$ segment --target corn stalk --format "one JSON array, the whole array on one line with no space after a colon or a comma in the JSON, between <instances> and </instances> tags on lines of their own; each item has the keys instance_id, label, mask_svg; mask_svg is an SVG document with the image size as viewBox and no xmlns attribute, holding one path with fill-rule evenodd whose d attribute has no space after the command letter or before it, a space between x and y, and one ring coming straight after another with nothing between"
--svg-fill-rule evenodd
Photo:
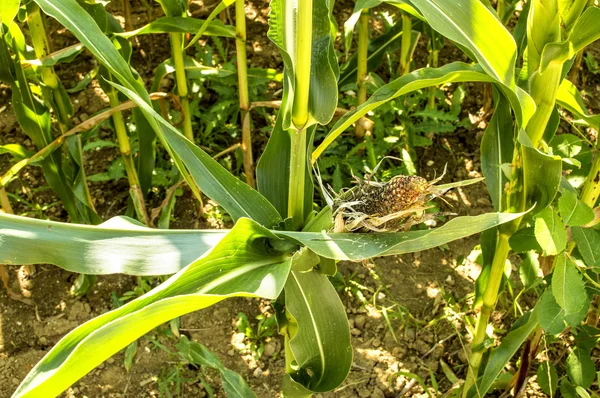
<instances>
[{"instance_id":1,"label":"corn stalk","mask_svg":"<svg viewBox=\"0 0 600 398\"><path fill-rule=\"evenodd\" d=\"M244 6L244 0L236 0L235 4L236 18L236 47L238 74L239 96L239 101L241 113L242 137L242 142L241 147L243 158L243 162L246 179L247 184L254 188L256 184L254 176L254 165L252 147L250 105L248 90L247 64L246 45L246 18Z\"/></svg>"}]
</instances>

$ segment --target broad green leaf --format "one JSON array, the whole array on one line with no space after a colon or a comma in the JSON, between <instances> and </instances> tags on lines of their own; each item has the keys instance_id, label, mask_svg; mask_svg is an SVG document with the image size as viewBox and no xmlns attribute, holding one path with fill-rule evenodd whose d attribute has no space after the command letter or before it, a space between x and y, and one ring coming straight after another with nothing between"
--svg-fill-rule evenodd
<instances>
[{"instance_id":1,"label":"broad green leaf","mask_svg":"<svg viewBox=\"0 0 600 398\"><path fill-rule=\"evenodd\" d=\"M567 244L567 233L563 223L557 211L552 207L547 207L535 216L535 236L543 251L543 255L557 255L565 249Z\"/></svg>"},{"instance_id":2,"label":"broad green leaf","mask_svg":"<svg viewBox=\"0 0 600 398\"><path fill-rule=\"evenodd\" d=\"M196 33L205 24L204 20L193 18L177 16L165 16L155 20L148 24L138 29L128 32L118 33L119 36L127 38L148 34L167 33ZM222 37L235 38L235 28L224 24L221 20L216 19L209 22L207 27L203 34L207 36L217 36Z\"/></svg>"},{"instance_id":3,"label":"broad green leaf","mask_svg":"<svg viewBox=\"0 0 600 398\"><path fill-rule=\"evenodd\" d=\"M567 378L563 378L560 385L560 392L562 397L565 398L580 398L578 394L577 393L576 389Z\"/></svg>"},{"instance_id":4,"label":"broad green leaf","mask_svg":"<svg viewBox=\"0 0 600 398\"><path fill-rule=\"evenodd\" d=\"M600 233L592 229L586 228L575 227L571 229L573 240L577 243L577 247L583 259L586 266L591 267L596 267L600 266Z\"/></svg>"},{"instance_id":5,"label":"broad green leaf","mask_svg":"<svg viewBox=\"0 0 600 398\"><path fill-rule=\"evenodd\" d=\"M540 278L539 276L540 272L540 267L537 253L533 251L527 251L522 257L522 262L519 268L519 276L522 283L525 288L529 288L533 286Z\"/></svg>"},{"instance_id":6,"label":"broad green leaf","mask_svg":"<svg viewBox=\"0 0 600 398\"><path fill-rule=\"evenodd\" d=\"M505 186L508 180L502 169L503 164L511 163L514 147L512 116L508 101L503 97L499 97L492 118L485 131L481 144L481 167L495 211L502 211L503 197Z\"/></svg>"},{"instance_id":7,"label":"broad green leaf","mask_svg":"<svg viewBox=\"0 0 600 398\"><path fill-rule=\"evenodd\" d=\"M477 385L472 387L468 392L468 398L483 397L489 391L492 385L508 362L522 345L529 336L538 326L537 313L535 309L525 315L525 322L512 330L503 338L500 345L492 350L483 374L477 383Z\"/></svg>"},{"instance_id":8,"label":"broad green leaf","mask_svg":"<svg viewBox=\"0 0 600 398\"><path fill-rule=\"evenodd\" d=\"M517 253L525 253L531 251L541 252L543 250L536 239L534 227L526 227L520 229L511 236L509 240L509 244L512 250Z\"/></svg>"},{"instance_id":9,"label":"broad green leaf","mask_svg":"<svg viewBox=\"0 0 600 398\"><path fill-rule=\"evenodd\" d=\"M591 357L590 351L586 351L576 346L566 359L567 374L572 383L576 386L580 386L584 388L589 388L593 383L595 376L595 364Z\"/></svg>"},{"instance_id":10,"label":"broad green leaf","mask_svg":"<svg viewBox=\"0 0 600 398\"><path fill-rule=\"evenodd\" d=\"M0 4L0 25L3 24L7 26L10 26L17 15L21 0L3 0Z\"/></svg>"},{"instance_id":11,"label":"broad green leaf","mask_svg":"<svg viewBox=\"0 0 600 398\"><path fill-rule=\"evenodd\" d=\"M313 4L311 69L309 91L309 119L305 127L315 124L327 124L333 116L336 108L338 99L337 80L339 74L338 65L333 45L335 36L332 27L335 23L332 15L333 1L314 1ZM291 117L291 112L294 101L296 61L296 17L298 2L290 0L274 0L270 2L269 26L268 37L280 50L285 69L284 82L284 89L289 99L283 103L280 111L283 115L282 125L284 130L288 130L292 126Z\"/></svg>"},{"instance_id":12,"label":"broad green leaf","mask_svg":"<svg viewBox=\"0 0 600 398\"><path fill-rule=\"evenodd\" d=\"M558 201L558 208L563 221L566 226L579 226L584 225L594 220L594 213L591 208L577 198L577 193L569 190L564 190Z\"/></svg>"},{"instance_id":13,"label":"broad green leaf","mask_svg":"<svg viewBox=\"0 0 600 398\"><path fill-rule=\"evenodd\" d=\"M312 157L313 163L333 141L355 122L374 109L393 99L419 89L448 83L469 81L478 82L496 82L478 65L469 65L458 61L438 68L425 68L414 71L399 78L381 87L364 103L352 111L347 113L340 118L320 145L314 151ZM533 101L523 90L517 89L516 93L511 91L503 91L509 100L516 114L518 119L528 119L535 108Z\"/></svg>"},{"instance_id":14,"label":"broad green leaf","mask_svg":"<svg viewBox=\"0 0 600 398\"><path fill-rule=\"evenodd\" d=\"M556 301L564 310L566 315L577 313L585 306L589 305L589 300L582 277L570 258L567 254L563 253L555 257L553 266L552 283L552 292Z\"/></svg>"},{"instance_id":15,"label":"broad green leaf","mask_svg":"<svg viewBox=\"0 0 600 398\"><path fill-rule=\"evenodd\" d=\"M291 322L297 324L297 330L290 332L291 326L287 326L290 335L289 346L295 362L294 371L290 374L293 379L308 389L315 392L325 392L333 389L340 385L346 378L352 364L352 348L350 344L350 334L346 312L337 292L326 276L315 271L305 273L292 271L285 286L285 294L286 308L292 318Z\"/></svg>"},{"instance_id":16,"label":"broad green leaf","mask_svg":"<svg viewBox=\"0 0 600 398\"><path fill-rule=\"evenodd\" d=\"M180 16L184 15L187 9L188 4L186 0L156 0L161 6L163 10L167 16Z\"/></svg>"},{"instance_id":17,"label":"broad green leaf","mask_svg":"<svg viewBox=\"0 0 600 398\"><path fill-rule=\"evenodd\" d=\"M600 115L593 115L589 113L581 95L576 86L565 78L561 83L557 92L556 100L559 105L572 113L576 117L581 119L586 123L598 130L600 130Z\"/></svg>"},{"instance_id":18,"label":"broad green leaf","mask_svg":"<svg viewBox=\"0 0 600 398\"><path fill-rule=\"evenodd\" d=\"M583 320L587 314L587 307L583 307L579 312L568 315L565 315L564 309L560 307L553 296L551 291L548 290L544 292L537 305L539 314L539 322L541 327L549 334L555 335L560 333L564 330L566 326L578 326Z\"/></svg>"},{"instance_id":19,"label":"broad green leaf","mask_svg":"<svg viewBox=\"0 0 600 398\"><path fill-rule=\"evenodd\" d=\"M149 229L126 217L116 217L98 226L90 226L46 221L4 214L0 214L0 262L14 265L50 263L73 272L92 274L123 273L134 275L161 275L174 273L215 246L226 234L227 230L165 230ZM282 236L303 244L324 258L359 260L376 256L398 254L428 249L496 226L522 216L522 214L500 214L492 213L473 217L457 217L438 229L381 234L359 233L293 232L273 231Z\"/></svg>"},{"instance_id":20,"label":"broad green leaf","mask_svg":"<svg viewBox=\"0 0 600 398\"><path fill-rule=\"evenodd\" d=\"M436 247L486 230L520 217L525 213L490 213L482 215L458 217L451 220L442 226L434 229L403 232L373 234L369 233L340 233L275 231L278 235L290 238L306 246L319 255L328 258L340 260L360 260L378 256L402 254L420 251Z\"/></svg>"},{"instance_id":21,"label":"broad green leaf","mask_svg":"<svg viewBox=\"0 0 600 398\"><path fill-rule=\"evenodd\" d=\"M27 218L0 213L0 263L9 264L53 264L72 272L88 274L99 274L122 273L134 275L162 275L175 273L213 248L227 234L227 230L186 231L149 229L126 217L117 217L97 226L71 224Z\"/></svg>"},{"instance_id":22,"label":"broad green leaf","mask_svg":"<svg viewBox=\"0 0 600 398\"><path fill-rule=\"evenodd\" d=\"M563 63L576 55L579 51L600 38L600 24L597 23L600 19L600 8L592 6L587 8L577 20L570 33L568 39L562 42L548 44L544 47L542 55L540 68L543 72L551 63Z\"/></svg>"},{"instance_id":23,"label":"broad green leaf","mask_svg":"<svg viewBox=\"0 0 600 398\"><path fill-rule=\"evenodd\" d=\"M548 361L544 361L538 366L537 375L537 381L542 389L547 395L551 397L555 396L556 389L558 388L558 374L555 367L552 363Z\"/></svg>"},{"instance_id":24,"label":"broad green leaf","mask_svg":"<svg viewBox=\"0 0 600 398\"><path fill-rule=\"evenodd\" d=\"M112 355L155 327L178 316L207 307L230 297L260 297L275 299L280 293L288 277L291 260L291 253L277 251L267 244L268 239L278 239L272 233L250 220L242 218L226 237L209 253L191 264L148 293L112 311L103 314L83 324L61 339L30 372L15 392L15 397L52 396L57 395Z\"/></svg>"},{"instance_id":25,"label":"broad green leaf","mask_svg":"<svg viewBox=\"0 0 600 398\"><path fill-rule=\"evenodd\" d=\"M518 138L521 145L523 161L523 174L524 186L526 194L526 206L529 207L535 205L534 214L542 210L552 202L558 190L562 175L562 160L557 156L547 155L534 147L525 131L521 128Z\"/></svg>"},{"instance_id":26,"label":"broad green leaf","mask_svg":"<svg viewBox=\"0 0 600 398\"><path fill-rule=\"evenodd\" d=\"M410 0L409 2L420 12L432 28L444 36L466 48L472 53L484 70L498 82L511 89L515 90L515 66L517 49L513 37L492 12L480 0Z\"/></svg>"}]
</instances>

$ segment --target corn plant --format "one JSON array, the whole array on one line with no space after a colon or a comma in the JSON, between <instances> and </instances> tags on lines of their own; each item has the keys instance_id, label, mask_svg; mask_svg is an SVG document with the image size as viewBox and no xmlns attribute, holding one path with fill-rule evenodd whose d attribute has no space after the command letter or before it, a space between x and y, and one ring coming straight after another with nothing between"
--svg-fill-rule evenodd
<instances>
[{"instance_id":1,"label":"corn plant","mask_svg":"<svg viewBox=\"0 0 600 398\"><path fill-rule=\"evenodd\" d=\"M346 312L328 277L336 272L336 260L360 260L377 256L407 253L430 248L519 219L524 213L491 213L473 217L456 217L437 229L406 231L407 227L420 220L429 200L452 187L474 181L437 186L421 178L400 177L387 183L364 182L360 189L337 195L320 211L314 210L311 163L340 132L364 115L372 104L402 94L402 88L424 87L462 79L496 82L496 64L481 66L461 64L410 73L380 89L358 109L342 117L318 151L311 151L315 127L329 123L336 109L338 65L333 46L333 1L273 1L271 5L269 38L279 47L285 65L283 101L269 141L257 167L257 190L239 181L154 110L150 97L134 70L90 14L74 0L35 0L41 9L71 31L112 76L107 83L134 102L198 199L201 191L220 204L237 223L231 230L158 230L144 227L130 218L120 216L98 226L77 225L0 214L0 261L21 264L51 263L71 271L93 274L122 273L134 275L174 275L150 292L86 323L69 333L34 367L15 392L15 396L56 396L91 370L153 328L178 316L204 308L231 297L261 297L278 301L278 330L285 337L286 370L283 386L285 396L305 396L334 389L345 380L353 360ZM363 201L376 191L380 200L351 213L350 196ZM336 212L336 229L355 232L332 232ZM390 231L368 233L365 229ZM428 10L424 1L419 11Z\"/></svg>"}]
</instances>

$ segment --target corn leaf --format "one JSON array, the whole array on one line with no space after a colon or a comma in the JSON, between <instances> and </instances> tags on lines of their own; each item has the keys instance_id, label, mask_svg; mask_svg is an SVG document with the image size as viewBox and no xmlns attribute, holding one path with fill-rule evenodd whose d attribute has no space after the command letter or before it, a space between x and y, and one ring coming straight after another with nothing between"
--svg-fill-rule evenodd
<instances>
[{"instance_id":1,"label":"corn leaf","mask_svg":"<svg viewBox=\"0 0 600 398\"><path fill-rule=\"evenodd\" d=\"M511 163L512 159L514 146L513 131L513 125L508 101L504 97L500 97L496 103L495 110L491 120L486 129L481 144L481 160L482 170L486 183L495 211L502 211L504 188L508 179L502 169L504 164Z\"/></svg>"},{"instance_id":2,"label":"corn leaf","mask_svg":"<svg viewBox=\"0 0 600 398\"><path fill-rule=\"evenodd\" d=\"M116 217L98 226L90 226L46 221L11 215L0 214L0 262L16 265L50 263L73 272L95 274L124 273L134 275L161 275L174 273L215 246L226 234L228 230L159 230L147 228L126 217ZM458 217L436 229L381 234L272 231L280 236L306 246L323 257L341 260L360 260L376 256L400 254L429 249L500 225L524 215L520 213L491 213L477 216Z\"/></svg>"},{"instance_id":3,"label":"corn leaf","mask_svg":"<svg viewBox=\"0 0 600 398\"><path fill-rule=\"evenodd\" d=\"M509 361L529 336L538 326L538 305L537 307L516 322L521 324L515 326L503 339L499 346L492 350L483 374L476 385L472 386L467 395L468 398L483 397L490 389L500 373Z\"/></svg>"},{"instance_id":4,"label":"corn leaf","mask_svg":"<svg viewBox=\"0 0 600 398\"><path fill-rule=\"evenodd\" d=\"M582 121L597 130L600 130L600 115L593 115L589 113L586 106L583 101L581 94L575 85L568 80L564 79L561 83L558 90L556 101L562 107L566 109Z\"/></svg>"},{"instance_id":5,"label":"corn leaf","mask_svg":"<svg viewBox=\"0 0 600 398\"><path fill-rule=\"evenodd\" d=\"M117 217L97 226L64 223L34 219L0 213L0 263L11 264L53 264L69 271L88 274L99 274L122 273L134 275L162 275L175 273L213 248L227 234L228 230L183 231L149 229L126 217Z\"/></svg>"},{"instance_id":6,"label":"corn leaf","mask_svg":"<svg viewBox=\"0 0 600 398\"><path fill-rule=\"evenodd\" d=\"M149 97L142 83L134 77L130 67L110 41L102 32L90 15L73 0L36 0L45 13L55 18L66 27L108 68L111 73L123 86L110 82L137 104L171 156L178 168L197 196L201 195L198 187L206 194L224 207L234 219L247 216L267 226L275 224L280 218L278 213L264 197L232 175L206 153L185 138L172 126L152 109Z\"/></svg>"},{"instance_id":7,"label":"corn leaf","mask_svg":"<svg viewBox=\"0 0 600 398\"><path fill-rule=\"evenodd\" d=\"M493 13L479 0L411 0L407 2L412 5L418 10L433 29L449 39L470 50L485 71L496 80L514 91L515 84L514 75L517 49L513 37Z\"/></svg>"},{"instance_id":8,"label":"corn leaf","mask_svg":"<svg viewBox=\"0 0 600 398\"><path fill-rule=\"evenodd\" d=\"M597 22L600 21L600 8L592 6L586 9L583 13L577 20L567 40L557 43L550 43L545 46L542 53L540 68L542 72L552 63L557 63L562 64L574 56L581 50L587 46L600 38L600 24Z\"/></svg>"},{"instance_id":9,"label":"corn leaf","mask_svg":"<svg viewBox=\"0 0 600 398\"><path fill-rule=\"evenodd\" d=\"M291 322L297 324L297 329L289 340L289 346L294 359L298 367L291 375L292 379L311 391L318 392L325 392L331 390L341 384L347 376L352 364L352 349L346 312L337 292L326 276L316 271L304 272L291 271L290 276L285 286L285 294L286 308L293 319ZM293 328L288 326L288 331Z\"/></svg>"},{"instance_id":10,"label":"corn leaf","mask_svg":"<svg viewBox=\"0 0 600 398\"><path fill-rule=\"evenodd\" d=\"M128 32L118 33L119 36L127 38L148 34L163 33L195 33L202 28L206 21L199 19L184 17L170 16L166 16L157 19L146 25L138 29ZM203 34L207 36L213 36L235 38L235 27L226 25L221 21L217 19L209 22L207 27Z\"/></svg>"},{"instance_id":11,"label":"corn leaf","mask_svg":"<svg viewBox=\"0 0 600 398\"><path fill-rule=\"evenodd\" d=\"M313 163L334 140L355 122L372 110L393 99L419 89L448 83L469 81L484 82L495 82L494 78L489 75L478 65L470 65L460 62L456 62L437 68L425 68L411 72L381 87L363 104L340 118L323 141L313 152L312 159ZM529 118L535 108L533 101L523 90L516 87L516 91L503 90L517 116L522 119Z\"/></svg>"},{"instance_id":12,"label":"corn leaf","mask_svg":"<svg viewBox=\"0 0 600 398\"><path fill-rule=\"evenodd\" d=\"M307 127L316 123L327 124L332 118L336 108L338 99L337 80L339 74L338 65L333 45L334 37L332 30L332 26L335 22L332 15L333 1L313 1L312 42L312 49L309 100L309 119ZM270 14L268 36L280 50L285 69L284 88L287 92L288 100L282 104L281 112L283 112L283 127L286 131L291 125L291 110L294 100L296 57L296 27L295 18L297 11L297 2L292 0L273 0L270 4L271 9Z\"/></svg>"},{"instance_id":13,"label":"corn leaf","mask_svg":"<svg viewBox=\"0 0 600 398\"><path fill-rule=\"evenodd\" d=\"M273 299L279 295L288 277L292 254L275 250L266 243L268 239L278 239L272 233L251 220L242 219L212 251L188 266L156 288L137 299L89 321L75 329L57 343L53 348L29 373L15 392L14 397L56 396L105 360L155 327L176 317L204 308L231 297L261 297Z\"/></svg>"},{"instance_id":14,"label":"corn leaf","mask_svg":"<svg viewBox=\"0 0 600 398\"><path fill-rule=\"evenodd\" d=\"M489 213L484 215L458 217L451 220L442 226L434 229L403 232L374 234L368 233L347 233L307 232L275 231L278 235L290 238L309 248L320 256L341 260L360 260L379 256L394 255L420 251L436 247L455 240L460 239L521 217L525 213Z\"/></svg>"}]
</instances>

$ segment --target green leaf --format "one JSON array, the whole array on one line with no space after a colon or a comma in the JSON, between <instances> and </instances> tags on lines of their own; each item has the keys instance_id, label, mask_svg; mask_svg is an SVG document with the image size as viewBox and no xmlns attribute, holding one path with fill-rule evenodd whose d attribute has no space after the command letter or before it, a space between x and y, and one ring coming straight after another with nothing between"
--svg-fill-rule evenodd
<instances>
[{"instance_id":1,"label":"green leaf","mask_svg":"<svg viewBox=\"0 0 600 398\"><path fill-rule=\"evenodd\" d=\"M537 381L542 389L548 396L553 397L558 387L558 374L555 367L552 363L548 361L544 361L538 366L537 375Z\"/></svg>"},{"instance_id":2,"label":"green leaf","mask_svg":"<svg viewBox=\"0 0 600 398\"><path fill-rule=\"evenodd\" d=\"M581 311L582 307L587 306L589 300L582 277L570 258L565 252L560 255L556 256L553 264L552 285L552 292L556 301L565 311L565 315L569 315Z\"/></svg>"},{"instance_id":3,"label":"green leaf","mask_svg":"<svg viewBox=\"0 0 600 398\"><path fill-rule=\"evenodd\" d=\"M291 376L294 380L310 390L316 392L325 392L331 390L339 385L347 378L352 362L352 348L350 344L350 333L345 309L335 289L326 276L314 271L303 273L292 271L285 287L285 298L287 310L292 318L291 322L297 323L297 331L290 336L289 346L295 362L294 371ZM292 327L288 326L288 332Z\"/></svg>"},{"instance_id":4,"label":"green leaf","mask_svg":"<svg viewBox=\"0 0 600 398\"><path fill-rule=\"evenodd\" d=\"M43 66L47 67L56 65L62 63L69 63L75 59L83 50L84 46L81 44L76 44L52 53L45 57L41 59L26 60L22 60L22 63L35 66Z\"/></svg>"},{"instance_id":5,"label":"green leaf","mask_svg":"<svg viewBox=\"0 0 600 398\"><path fill-rule=\"evenodd\" d=\"M410 2L423 16L432 28L449 39L468 49L481 65L484 70L497 81L514 90L515 63L517 54L516 44L512 36L490 9L488 9L480 0L411 0Z\"/></svg>"},{"instance_id":6,"label":"green leaf","mask_svg":"<svg viewBox=\"0 0 600 398\"><path fill-rule=\"evenodd\" d=\"M463 238L521 217L524 213L489 213L484 215L458 217L451 220L442 226L434 229L402 232L373 234L369 233L342 233L275 231L278 235L290 238L306 246L321 256L341 260L359 260L386 255L394 255L415 252L432 248Z\"/></svg>"},{"instance_id":7,"label":"green leaf","mask_svg":"<svg viewBox=\"0 0 600 398\"><path fill-rule=\"evenodd\" d=\"M553 255L557 255L565 249L567 244L567 233L563 223L557 211L552 207L548 207L538 213L535 219L535 236L543 251L543 256Z\"/></svg>"},{"instance_id":8,"label":"green leaf","mask_svg":"<svg viewBox=\"0 0 600 398\"><path fill-rule=\"evenodd\" d=\"M248 217L268 227L277 224L281 219L277 211L266 198L233 175L209 155L186 138L168 122L155 112L152 107L134 92L115 83L109 82L135 102L151 124L164 146L170 149L169 153L175 160L179 170L191 176L191 185L195 185L207 195L217 202L235 219L242 217Z\"/></svg>"},{"instance_id":9,"label":"green leaf","mask_svg":"<svg viewBox=\"0 0 600 398\"><path fill-rule=\"evenodd\" d=\"M539 275L540 271L540 267L537 253L533 251L527 251L522 257L522 262L519 268L519 273L520 279L523 284L524 288L530 288L540 279Z\"/></svg>"},{"instance_id":10,"label":"green leaf","mask_svg":"<svg viewBox=\"0 0 600 398\"><path fill-rule=\"evenodd\" d=\"M128 345L125 351L124 366L128 373L131 369L133 365L133 361L135 357L137 350L137 340L132 342L132 343Z\"/></svg>"},{"instance_id":11,"label":"green leaf","mask_svg":"<svg viewBox=\"0 0 600 398\"><path fill-rule=\"evenodd\" d=\"M512 235L509 240L509 244L512 250L517 253L525 253L531 251L541 252L542 249L536 238L535 233L534 227L526 227L522 228Z\"/></svg>"},{"instance_id":12,"label":"green leaf","mask_svg":"<svg viewBox=\"0 0 600 398\"><path fill-rule=\"evenodd\" d=\"M213 10L202 26L196 33L192 39L186 47L186 49L195 44L208 28L210 23L224 10L229 6L235 2L235 0L222 0Z\"/></svg>"},{"instance_id":13,"label":"green leaf","mask_svg":"<svg viewBox=\"0 0 600 398\"><path fill-rule=\"evenodd\" d=\"M211 352L202 344L188 340L189 339L183 334L176 346L183 359L190 363L209 367L217 370L221 374L222 384L226 397L239 398L256 397L242 377L238 373L226 368L217 356Z\"/></svg>"},{"instance_id":14,"label":"green leaf","mask_svg":"<svg viewBox=\"0 0 600 398\"><path fill-rule=\"evenodd\" d=\"M327 124L333 116L338 102L337 80L339 73L338 64L333 44L336 35L332 27L336 25L332 13L333 1L314 1L313 4L311 69L309 91L309 119L305 127L315 124ZM296 25L297 1L287 0L274 0L270 2L269 26L268 37L280 50L284 65L285 72L284 79L284 90L288 97L288 101L283 102L280 110L283 114L282 126L284 130L288 130L292 124L291 119L291 112L294 101L296 60Z\"/></svg>"},{"instance_id":15,"label":"green leaf","mask_svg":"<svg viewBox=\"0 0 600 398\"><path fill-rule=\"evenodd\" d=\"M584 225L594 220L594 213L592 209L577 198L577 193L569 190L564 190L558 202L558 208L561 216L566 226L579 226Z\"/></svg>"},{"instance_id":16,"label":"green leaf","mask_svg":"<svg viewBox=\"0 0 600 398\"><path fill-rule=\"evenodd\" d=\"M31 157L34 153L26 149L22 146L18 144L9 144L0 146L0 154L4 154L7 153L11 155L15 160L20 160Z\"/></svg>"},{"instance_id":17,"label":"green leaf","mask_svg":"<svg viewBox=\"0 0 600 398\"><path fill-rule=\"evenodd\" d=\"M577 247L583 259L586 266L591 267L596 267L600 266L600 236L599 232L588 228L574 227L571 229L573 240L577 243Z\"/></svg>"},{"instance_id":18,"label":"green leaf","mask_svg":"<svg viewBox=\"0 0 600 398\"><path fill-rule=\"evenodd\" d=\"M381 87L364 103L352 111L347 113L339 119L324 140L314 151L312 157L313 163L331 143L351 125L369 112L393 99L419 89L456 82L496 82L478 65L470 65L460 62L454 62L438 68L425 68L414 71L399 78ZM516 114L518 119L528 119L535 108L532 98L518 87L515 92L509 91L503 91L509 100Z\"/></svg>"},{"instance_id":19,"label":"green leaf","mask_svg":"<svg viewBox=\"0 0 600 398\"><path fill-rule=\"evenodd\" d=\"M138 29L128 32L118 33L119 36L127 38L148 34L167 33L195 33L201 29L206 22L200 19L177 16L165 16L155 20L148 24ZM203 34L207 36L213 36L235 38L235 27L226 25L220 20L216 19L209 22Z\"/></svg>"},{"instance_id":20,"label":"green leaf","mask_svg":"<svg viewBox=\"0 0 600 398\"><path fill-rule=\"evenodd\" d=\"M583 350L576 346L566 359L567 373L570 379L575 386L580 386L584 388L589 388L593 383L595 376L595 364L591 357L590 352Z\"/></svg>"},{"instance_id":21,"label":"green leaf","mask_svg":"<svg viewBox=\"0 0 600 398\"><path fill-rule=\"evenodd\" d=\"M231 231L212 251L188 266L148 293L112 311L103 314L81 325L58 342L53 348L28 374L15 393L15 397L46 396L55 396L128 344L157 326L181 315L207 307L230 297L260 297L275 299L280 293L288 277L291 260L291 253L277 251L267 244L267 240L278 240L273 234L251 220L241 219Z\"/></svg>"},{"instance_id":22,"label":"green leaf","mask_svg":"<svg viewBox=\"0 0 600 398\"><path fill-rule=\"evenodd\" d=\"M587 307L584 307L577 313L566 315L564 309L559 306L554 297L550 291L545 291L537 305L539 313L539 319L540 325L547 333L555 335L560 333L564 330L566 326L578 326L587 314Z\"/></svg>"},{"instance_id":23,"label":"green leaf","mask_svg":"<svg viewBox=\"0 0 600 398\"><path fill-rule=\"evenodd\" d=\"M560 389L561 396L564 398L579 398L579 397L575 388L567 378L563 378L561 382Z\"/></svg>"},{"instance_id":24,"label":"green leaf","mask_svg":"<svg viewBox=\"0 0 600 398\"><path fill-rule=\"evenodd\" d=\"M504 97L500 97L496 103L495 109L492 118L485 131L481 144L481 167L495 211L502 211L503 195L506 184L508 180L502 169L502 164L511 163L514 149L513 130L512 116L508 101Z\"/></svg>"},{"instance_id":25,"label":"green leaf","mask_svg":"<svg viewBox=\"0 0 600 398\"><path fill-rule=\"evenodd\" d=\"M3 0L0 4L0 25L4 24L9 28L18 12L21 0Z\"/></svg>"},{"instance_id":26,"label":"green leaf","mask_svg":"<svg viewBox=\"0 0 600 398\"><path fill-rule=\"evenodd\" d=\"M227 234L227 230L182 231L149 229L127 217L117 217L97 226L70 224L21 217L0 213L0 263L11 264L54 264L72 272L88 274L99 274L122 273L133 275L161 275L175 273L213 248Z\"/></svg>"},{"instance_id":27,"label":"green leaf","mask_svg":"<svg viewBox=\"0 0 600 398\"><path fill-rule=\"evenodd\" d=\"M500 345L492 350L483 374L477 383L477 385L472 387L468 392L468 397L471 398L485 396L498 376L502 371L508 362L522 345L523 343L538 326L537 313L535 309L525 315L524 323L510 331L502 340Z\"/></svg>"},{"instance_id":28,"label":"green leaf","mask_svg":"<svg viewBox=\"0 0 600 398\"><path fill-rule=\"evenodd\" d=\"M534 214L551 204L559 188L562 175L562 160L557 156L548 155L535 148L531 142L525 130L521 129L518 138L522 148L523 176L527 207L535 205Z\"/></svg>"},{"instance_id":29,"label":"green leaf","mask_svg":"<svg viewBox=\"0 0 600 398\"><path fill-rule=\"evenodd\" d=\"M572 114L597 130L600 130L600 115L593 115L589 113L581 95L579 91L575 85L566 79L563 79L557 92L556 100L559 105L572 113Z\"/></svg>"},{"instance_id":30,"label":"green leaf","mask_svg":"<svg viewBox=\"0 0 600 398\"><path fill-rule=\"evenodd\" d=\"M557 43L549 43L543 49L540 68L542 72L551 64L556 63L563 63L576 55L579 51L600 38L600 24L597 23L600 18L600 8L592 6L587 8L577 20L567 40Z\"/></svg>"},{"instance_id":31,"label":"green leaf","mask_svg":"<svg viewBox=\"0 0 600 398\"><path fill-rule=\"evenodd\" d=\"M231 76L235 74L235 72L221 68L210 67L201 64L192 57L184 56L184 68L186 72L186 78L191 79L206 76L212 76L220 78ZM167 75L175 72L175 65L171 57L158 65L155 71L155 75L151 89L152 92L156 92L160 91L160 83Z\"/></svg>"}]
</instances>

